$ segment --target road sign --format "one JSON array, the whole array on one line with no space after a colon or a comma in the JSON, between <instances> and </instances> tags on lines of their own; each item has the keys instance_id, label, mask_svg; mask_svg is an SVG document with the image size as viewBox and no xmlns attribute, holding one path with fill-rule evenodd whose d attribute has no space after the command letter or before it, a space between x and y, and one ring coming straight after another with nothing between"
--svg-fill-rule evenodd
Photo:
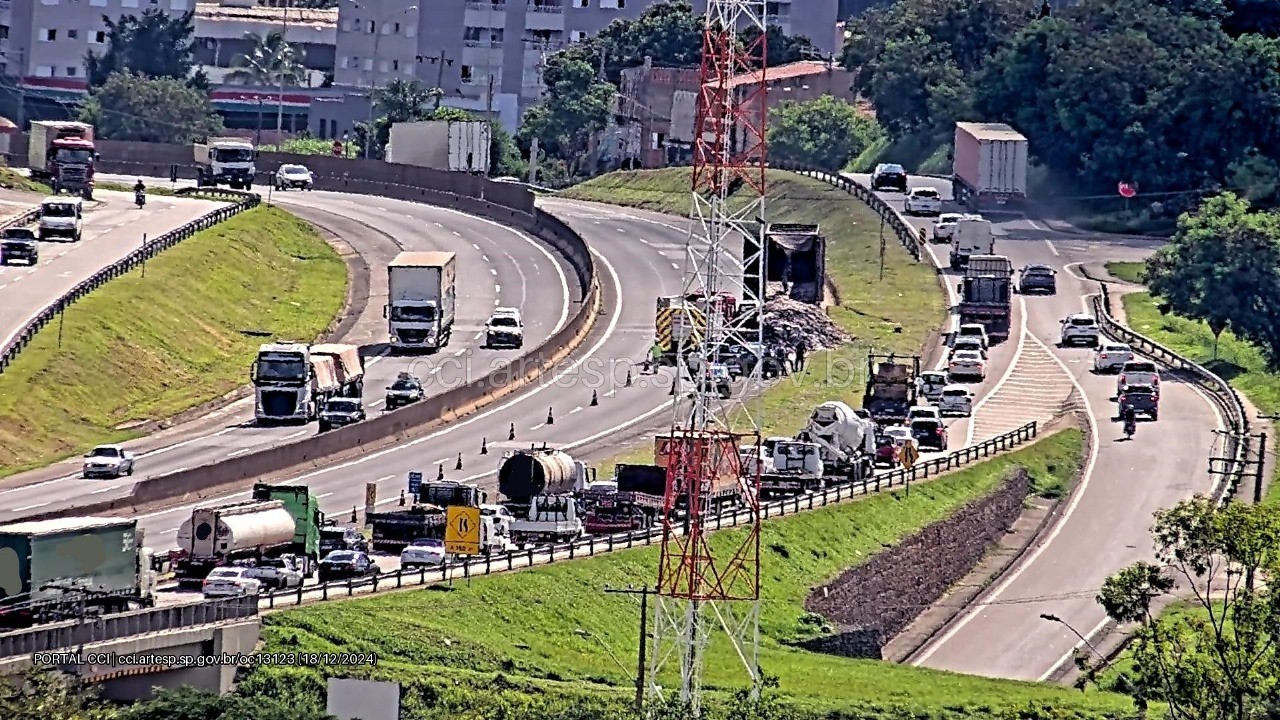
<instances>
[{"instance_id":1,"label":"road sign","mask_svg":"<svg viewBox=\"0 0 1280 720\"><path fill-rule=\"evenodd\" d=\"M332 146L332 155L336 157L340 157L344 154L344 150L342 142L340 140L334 139Z\"/></svg>"},{"instance_id":2,"label":"road sign","mask_svg":"<svg viewBox=\"0 0 1280 720\"><path fill-rule=\"evenodd\" d=\"M408 492L413 495L415 495L419 492L423 479L423 475L421 472L413 471L408 473Z\"/></svg>"},{"instance_id":3,"label":"road sign","mask_svg":"<svg viewBox=\"0 0 1280 720\"><path fill-rule=\"evenodd\" d=\"M1136 185L1125 182L1120 182L1118 185L1118 193L1123 197L1127 199L1136 196L1137 192Z\"/></svg>"},{"instance_id":4,"label":"road sign","mask_svg":"<svg viewBox=\"0 0 1280 720\"><path fill-rule=\"evenodd\" d=\"M445 549L447 553L462 555L480 555L481 517L479 508L474 507L450 506L447 510L447 520L445 540Z\"/></svg>"},{"instance_id":5,"label":"road sign","mask_svg":"<svg viewBox=\"0 0 1280 720\"><path fill-rule=\"evenodd\" d=\"M901 464L904 468L909 469L919 460L919 452L916 446L911 443L903 445L900 455L900 460Z\"/></svg>"}]
</instances>

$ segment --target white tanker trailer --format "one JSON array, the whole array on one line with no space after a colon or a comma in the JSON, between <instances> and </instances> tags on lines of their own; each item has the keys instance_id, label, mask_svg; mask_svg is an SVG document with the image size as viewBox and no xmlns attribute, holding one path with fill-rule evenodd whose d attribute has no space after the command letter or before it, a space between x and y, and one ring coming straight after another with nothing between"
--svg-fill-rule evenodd
<instances>
[{"instance_id":1,"label":"white tanker trailer","mask_svg":"<svg viewBox=\"0 0 1280 720\"><path fill-rule=\"evenodd\" d=\"M175 574L180 586L199 586L212 569L238 560L283 554L294 550L296 531L295 520L282 501L251 501L220 506L194 509L190 518L181 525L177 533L178 558L175 564Z\"/></svg>"},{"instance_id":2,"label":"white tanker trailer","mask_svg":"<svg viewBox=\"0 0 1280 720\"><path fill-rule=\"evenodd\" d=\"M499 491L503 497L503 504L513 515L512 530L513 541L520 544L569 541L581 537L584 532L577 497L591 479L591 474L585 464L575 460L568 454L555 449L530 450L505 454L498 465Z\"/></svg>"}]
</instances>

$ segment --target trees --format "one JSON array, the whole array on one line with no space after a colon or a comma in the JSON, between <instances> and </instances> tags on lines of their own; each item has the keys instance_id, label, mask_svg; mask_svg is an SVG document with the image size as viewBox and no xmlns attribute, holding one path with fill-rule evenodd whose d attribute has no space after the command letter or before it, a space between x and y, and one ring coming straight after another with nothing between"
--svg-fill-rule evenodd
<instances>
[{"instance_id":1,"label":"trees","mask_svg":"<svg viewBox=\"0 0 1280 720\"><path fill-rule=\"evenodd\" d=\"M1268 717L1266 710L1280 700L1280 653L1275 642L1280 635L1280 593L1255 581L1263 574L1273 579L1280 570L1280 511L1270 506L1235 503L1219 508L1212 499L1199 496L1157 513L1152 531L1158 564L1139 562L1108 578L1097 598L1110 617L1119 622L1140 624L1134 636L1134 682L1140 701L1168 702L1170 717L1180 720L1239 720ZM1194 613L1158 616L1155 601L1173 594L1176 583L1190 591Z\"/></svg>"},{"instance_id":2,"label":"trees","mask_svg":"<svg viewBox=\"0 0 1280 720\"><path fill-rule=\"evenodd\" d=\"M767 63L771 67L804 60L823 60L823 54L814 46L809 38L804 36L787 36L777 25L769 25L766 34ZM739 32L739 42L748 47L760 34L760 30L753 25ZM755 65L759 66L758 59Z\"/></svg>"},{"instance_id":3,"label":"trees","mask_svg":"<svg viewBox=\"0 0 1280 720\"><path fill-rule=\"evenodd\" d=\"M1177 230L1171 241L1148 260L1146 275L1151 292L1161 298L1176 314L1207 322L1216 339L1226 328L1258 345L1273 365L1280 364L1280 319L1271 308L1280 307L1280 214L1251 212L1247 201L1230 192L1206 200L1195 214L1185 214L1179 218Z\"/></svg>"},{"instance_id":4,"label":"trees","mask_svg":"<svg viewBox=\"0 0 1280 720\"><path fill-rule=\"evenodd\" d=\"M96 693L82 685L75 679L56 670L34 668L21 675L0 679L0 716L8 720L107 720L114 715L97 700Z\"/></svg>"},{"instance_id":5,"label":"trees","mask_svg":"<svg viewBox=\"0 0 1280 720\"><path fill-rule=\"evenodd\" d=\"M114 21L104 15L107 37L107 48L101 56L90 50L85 59L90 89L103 85L112 74L126 70L150 78L173 78L185 81L191 78L194 65L193 56L194 10L175 17L159 9L147 9L140 15L126 15ZM208 80L196 79L198 85Z\"/></svg>"},{"instance_id":6,"label":"trees","mask_svg":"<svg viewBox=\"0 0 1280 720\"><path fill-rule=\"evenodd\" d=\"M815 100L804 102L784 102L770 113L768 135L770 154L773 158L792 161L818 167L835 172L840 170L854 157L863 151L880 134L880 129L872 120L859 114L854 106L830 96L824 96Z\"/></svg>"},{"instance_id":7,"label":"trees","mask_svg":"<svg viewBox=\"0 0 1280 720\"><path fill-rule=\"evenodd\" d=\"M572 175L581 169L586 156L591 135L606 126L615 93L614 85L598 80L592 67L584 61L564 58L554 63L548 63L544 76L547 88L546 100L527 111L518 135L522 145L528 146L533 138L537 138L542 150L569 163Z\"/></svg>"},{"instance_id":8,"label":"trees","mask_svg":"<svg viewBox=\"0 0 1280 720\"><path fill-rule=\"evenodd\" d=\"M226 78L231 82L251 85L275 87L282 84L296 86L304 84L307 72L302 63L304 52L286 41L282 33L273 31L264 35L248 32L244 38L251 43L250 51L233 59L232 64L235 69Z\"/></svg>"},{"instance_id":9,"label":"trees","mask_svg":"<svg viewBox=\"0 0 1280 720\"><path fill-rule=\"evenodd\" d=\"M102 137L111 139L178 144L185 144L202 137L217 134L223 127L206 93L176 79L167 77L149 77L125 71L111 74L102 85L93 89L81 111L81 119L95 125Z\"/></svg>"}]
</instances>

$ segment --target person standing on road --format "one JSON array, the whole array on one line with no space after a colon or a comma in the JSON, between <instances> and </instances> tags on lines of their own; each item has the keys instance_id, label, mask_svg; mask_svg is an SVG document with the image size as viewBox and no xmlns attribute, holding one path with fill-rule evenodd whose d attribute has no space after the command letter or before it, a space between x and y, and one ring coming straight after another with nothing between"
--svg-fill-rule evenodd
<instances>
[{"instance_id":1,"label":"person standing on road","mask_svg":"<svg viewBox=\"0 0 1280 720\"><path fill-rule=\"evenodd\" d=\"M799 372L804 371L807 348L806 344L803 338L797 341L794 352L795 352L794 368L795 372Z\"/></svg>"}]
</instances>

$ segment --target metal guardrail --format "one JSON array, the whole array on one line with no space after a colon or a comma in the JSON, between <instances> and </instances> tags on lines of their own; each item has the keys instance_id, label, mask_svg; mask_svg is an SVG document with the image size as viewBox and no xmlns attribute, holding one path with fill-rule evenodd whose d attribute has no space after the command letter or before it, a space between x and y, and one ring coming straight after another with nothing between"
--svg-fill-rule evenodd
<instances>
[{"instance_id":1,"label":"metal guardrail","mask_svg":"<svg viewBox=\"0 0 1280 720\"><path fill-rule=\"evenodd\" d=\"M0 223L0 230L15 227L20 227L28 225L38 220L40 212L39 206L36 206L15 216L9 218Z\"/></svg>"},{"instance_id":2,"label":"metal guardrail","mask_svg":"<svg viewBox=\"0 0 1280 720\"><path fill-rule=\"evenodd\" d=\"M7 658L48 651L57 651L92 643L108 641L134 636L258 616L259 604L253 596L210 600L205 602L161 607L56 623L0 634L0 658Z\"/></svg>"},{"instance_id":3,"label":"metal guardrail","mask_svg":"<svg viewBox=\"0 0 1280 720\"><path fill-rule=\"evenodd\" d=\"M232 205L217 209L197 219L149 240L143 245L125 257L100 270L78 284L42 310L24 326L0 352L0 373L4 372L17 356L36 336L41 329L76 302L111 280L129 272L160 253L199 232L222 222L239 213L257 206L260 202L260 196L250 193L237 193L238 200Z\"/></svg>"}]
</instances>

